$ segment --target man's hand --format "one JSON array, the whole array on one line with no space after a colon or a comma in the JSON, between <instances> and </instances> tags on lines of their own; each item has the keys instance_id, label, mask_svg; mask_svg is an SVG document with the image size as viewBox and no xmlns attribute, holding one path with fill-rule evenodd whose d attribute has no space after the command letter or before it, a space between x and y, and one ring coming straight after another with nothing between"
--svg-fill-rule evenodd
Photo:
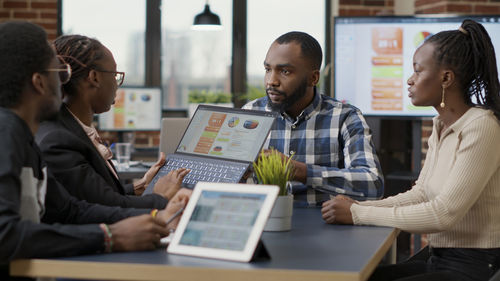
<instances>
[{"instance_id":1,"label":"man's hand","mask_svg":"<svg viewBox=\"0 0 500 281\"><path fill-rule=\"evenodd\" d=\"M155 219L150 215L148 214L125 219L109 226L112 235L113 247L112 251L127 251L150 250L155 249L157 245L159 245L160 238L168 235L169 231L165 226L165 222Z\"/></svg>"},{"instance_id":2,"label":"man's hand","mask_svg":"<svg viewBox=\"0 0 500 281\"><path fill-rule=\"evenodd\" d=\"M165 176L161 177L156 183L154 187L153 192L161 195L169 200L174 196L181 187L182 182L184 178L190 171L189 169L181 168L180 169L171 171Z\"/></svg>"},{"instance_id":3,"label":"man's hand","mask_svg":"<svg viewBox=\"0 0 500 281\"><path fill-rule=\"evenodd\" d=\"M326 223L335 224L333 223L340 224L353 224L352 215L350 210L351 204L357 204L356 201L348 197L341 195L339 195L334 198L323 203L321 213L322 211L322 217Z\"/></svg>"},{"instance_id":4,"label":"man's hand","mask_svg":"<svg viewBox=\"0 0 500 281\"><path fill-rule=\"evenodd\" d=\"M160 152L160 155L157 161L145 174L141 179L134 183L134 191L135 195L139 196L142 195L142 194L153 178L164 164L165 162L165 154L162 152Z\"/></svg>"},{"instance_id":5,"label":"man's hand","mask_svg":"<svg viewBox=\"0 0 500 281\"><path fill-rule=\"evenodd\" d=\"M307 167L305 163L297 161L292 159L291 162L294 168L294 176L293 180L298 181L299 181L305 184L307 179ZM288 157L282 153L274 149L266 149L262 150L262 152L265 156L269 154L274 150L280 155L283 161L288 161L289 157Z\"/></svg>"},{"instance_id":6,"label":"man's hand","mask_svg":"<svg viewBox=\"0 0 500 281\"><path fill-rule=\"evenodd\" d=\"M158 212L156 218L165 222L177 213L177 211L186 206L192 193L192 190L184 188L181 188L175 195L168 203L165 209ZM167 227L169 229L175 229L182 215L178 215Z\"/></svg>"}]
</instances>

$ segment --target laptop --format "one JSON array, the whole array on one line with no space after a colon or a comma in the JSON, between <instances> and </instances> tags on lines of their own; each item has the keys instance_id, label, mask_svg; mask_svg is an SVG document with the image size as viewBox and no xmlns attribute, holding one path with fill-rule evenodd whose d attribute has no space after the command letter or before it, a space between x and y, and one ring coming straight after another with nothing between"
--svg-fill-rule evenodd
<instances>
[{"instance_id":1,"label":"laptop","mask_svg":"<svg viewBox=\"0 0 500 281\"><path fill-rule=\"evenodd\" d=\"M187 168L192 171L184 178L182 186L192 188L198 182L216 182L237 183L241 181L245 173L257 158L275 121L276 113L272 112L261 111L205 105L199 105L181 139L174 153L168 155L164 164L145 190L144 194L150 194L159 178L178 168Z\"/></svg>"},{"instance_id":2,"label":"laptop","mask_svg":"<svg viewBox=\"0 0 500 281\"><path fill-rule=\"evenodd\" d=\"M268 253L263 244L259 242L263 230L278 194L279 187L268 185L234 184L201 182L196 185L175 232L167 249L168 253L245 262L262 257L269 258Z\"/></svg>"},{"instance_id":3,"label":"laptop","mask_svg":"<svg viewBox=\"0 0 500 281\"><path fill-rule=\"evenodd\" d=\"M167 155L174 153L188 125L190 121L190 118L182 118L164 118L162 119L160 135L160 152L164 152L166 156Z\"/></svg>"}]
</instances>

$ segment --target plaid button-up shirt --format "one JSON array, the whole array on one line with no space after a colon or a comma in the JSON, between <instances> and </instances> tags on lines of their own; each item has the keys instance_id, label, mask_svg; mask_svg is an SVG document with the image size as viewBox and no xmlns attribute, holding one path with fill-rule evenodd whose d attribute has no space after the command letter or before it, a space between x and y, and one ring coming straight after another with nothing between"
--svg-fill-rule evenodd
<instances>
[{"instance_id":1,"label":"plaid button-up shirt","mask_svg":"<svg viewBox=\"0 0 500 281\"><path fill-rule=\"evenodd\" d=\"M371 132L360 111L351 105L343 104L329 97L316 92L312 103L304 109L295 120L283 112L271 130L268 140L269 148L274 148L288 156L294 154L293 159L305 163L307 167L307 178L305 191L295 195L296 200L306 202L310 205L317 205L329 199L329 195L344 194L357 199L371 199L380 198L383 194L383 178L380 166L372 140ZM249 109L271 111L267 96L245 104L242 108Z\"/></svg>"}]
</instances>

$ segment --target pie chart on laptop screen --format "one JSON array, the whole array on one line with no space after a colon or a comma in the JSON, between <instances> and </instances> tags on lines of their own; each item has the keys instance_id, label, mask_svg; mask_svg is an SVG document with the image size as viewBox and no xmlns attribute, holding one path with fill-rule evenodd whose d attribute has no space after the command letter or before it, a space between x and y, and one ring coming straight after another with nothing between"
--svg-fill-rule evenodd
<instances>
[{"instance_id":1,"label":"pie chart on laptop screen","mask_svg":"<svg viewBox=\"0 0 500 281\"><path fill-rule=\"evenodd\" d=\"M244 123L243 127L247 129L254 129L258 127L259 123L257 120L246 120Z\"/></svg>"},{"instance_id":2,"label":"pie chart on laptop screen","mask_svg":"<svg viewBox=\"0 0 500 281\"><path fill-rule=\"evenodd\" d=\"M232 128L238 125L240 120L238 117L234 117L230 118L228 122L228 126Z\"/></svg>"}]
</instances>

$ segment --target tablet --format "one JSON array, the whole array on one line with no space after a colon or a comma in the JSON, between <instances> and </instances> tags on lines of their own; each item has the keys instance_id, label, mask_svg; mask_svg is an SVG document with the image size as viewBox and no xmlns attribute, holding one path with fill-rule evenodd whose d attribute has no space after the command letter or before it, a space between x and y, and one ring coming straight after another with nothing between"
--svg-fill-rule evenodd
<instances>
[{"instance_id":1,"label":"tablet","mask_svg":"<svg viewBox=\"0 0 500 281\"><path fill-rule=\"evenodd\" d=\"M278 194L278 186L262 185L198 182L183 214L170 244L167 249L168 253L245 262L251 261L258 244L264 227Z\"/></svg>"}]
</instances>

